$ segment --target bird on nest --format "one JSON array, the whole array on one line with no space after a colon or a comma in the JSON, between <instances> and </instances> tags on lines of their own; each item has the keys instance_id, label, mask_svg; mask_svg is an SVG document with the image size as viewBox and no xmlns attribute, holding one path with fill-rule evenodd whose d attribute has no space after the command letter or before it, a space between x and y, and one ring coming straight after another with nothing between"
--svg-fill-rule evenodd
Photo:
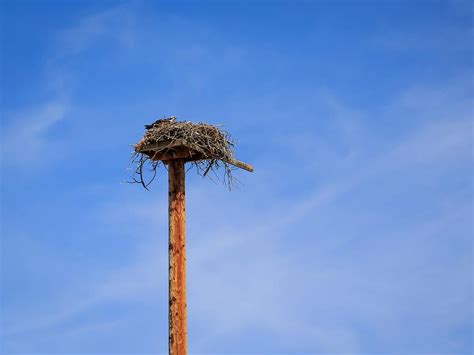
<instances>
[{"instance_id":1,"label":"bird on nest","mask_svg":"<svg viewBox=\"0 0 474 355\"><path fill-rule=\"evenodd\" d=\"M157 120L151 124L149 124L145 125L146 130L150 130L151 129L156 125L160 125L160 124L173 122L177 119L176 118L175 116L171 116L171 117L160 119Z\"/></svg>"}]
</instances>

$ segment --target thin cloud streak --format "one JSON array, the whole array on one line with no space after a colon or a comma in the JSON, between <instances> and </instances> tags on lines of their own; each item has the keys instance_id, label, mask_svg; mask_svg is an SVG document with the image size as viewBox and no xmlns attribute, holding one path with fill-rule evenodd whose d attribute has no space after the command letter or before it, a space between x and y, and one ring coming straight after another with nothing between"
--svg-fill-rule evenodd
<instances>
[{"instance_id":1,"label":"thin cloud streak","mask_svg":"<svg viewBox=\"0 0 474 355\"><path fill-rule=\"evenodd\" d=\"M215 329L222 329L226 323L226 331L221 330L215 335L228 336L230 330L241 331L251 324L259 324L283 335L295 327L309 330L299 341L309 347L314 338L327 351L356 351L358 347L356 336L349 329L317 328L308 320L304 321L285 312L275 315L275 310L287 303L289 294L276 302L271 299L282 292L281 285L285 284L289 275L303 275L307 272L294 267L297 263L279 252L262 256L255 252L249 253L248 244L260 252L270 245L278 246L279 242L275 237L283 231L300 222L317 214L365 181L379 178L396 170L409 171L422 161L442 168L448 161L469 159L469 121L455 122L435 122L411 137L404 142L357 171L352 172L334 184L319 188L303 200L287 202L288 209L271 212L273 222L261 221L260 215L248 221L249 228L239 228L237 233L225 228L200 240L199 244L192 244L189 252L193 260L193 276L191 286L195 317L214 325ZM163 250L159 253L160 248L154 242L137 256L137 262L110 276L92 293L89 299L65 305L63 311L54 312L57 316L49 317L25 326L26 322L19 326L9 325L10 335L30 332L38 328L59 326L69 318L89 309L94 305L120 299L129 301L151 299L164 290L157 289L156 277L160 268L159 260L164 260L166 256ZM205 265L216 263L216 255L234 254L239 249L244 256L258 258L261 272L240 267L235 270L233 266L210 271ZM318 275L317 268L313 263L310 279L328 280L346 278L344 274ZM202 337L196 344L197 349L209 347L214 337ZM270 270L287 270L280 279L268 279L266 274ZM244 302L239 306L222 304L223 299L235 299L236 292ZM254 281L245 281L240 285L228 284L228 280L239 280L242 275L253 275ZM219 299L210 298L208 290L219 285ZM431 228L427 235L440 229L439 225ZM120 206L128 210L136 210L134 206ZM449 225L451 216L446 219L441 225ZM373 314L375 310L368 308L367 315ZM321 271L327 269L327 265L320 264ZM439 143L433 151L433 140ZM163 287L165 282L163 273L161 283ZM221 309L227 309L226 314L220 313ZM144 208L149 213L155 209ZM346 341L342 342L340 337L345 337ZM345 300L349 309L351 304ZM422 235L413 231L413 235ZM110 217L112 212L106 212ZM261 304L265 300L265 307Z\"/></svg>"},{"instance_id":2,"label":"thin cloud streak","mask_svg":"<svg viewBox=\"0 0 474 355\"><path fill-rule=\"evenodd\" d=\"M114 133L126 138L132 124L123 117L141 117L158 106L182 111L194 117L226 117L250 144L248 154L256 164L256 171L238 193L226 196L212 185L189 183L188 258L189 342L192 352L346 352L381 351L390 347L394 352L437 351L454 352L467 346L453 336L446 336L456 328L473 329L470 315L472 250L471 239L472 186L461 180L472 165L472 97L470 83L461 80L434 87L413 87L379 106L364 109L351 107L330 90L280 88L261 96L236 92L221 99L219 108L209 104L216 78L248 65L257 72L261 63L255 58L269 54L214 34L211 27L165 16L173 25L142 26L135 20L148 14L128 4L85 17L58 36L60 45L55 62L62 63L72 77L81 76L74 66L66 63L101 44L137 58L132 69L147 63L143 58L154 58L146 77L172 75L170 82L192 89L157 91L132 103L138 107L122 114L120 123L114 114L125 106L117 101L101 111L115 117ZM41 266L41 254L47 255L58 240L39 238L40 249L27 244L42 234L62 234L54 229L36 231L10 249L33 250L39 261L35 275L55 273L62 263L72 276L43 305L29 299L31 311L21 308L21 301L7 308L2 318L5 341L11 349L55 348L64 351L87 349L81 343L101 342L107 334L124 334L142 340L148 326L154 329L149 339L166 338L167 259L165 202L154 201L156 195L124 194L109 180L100 180L97 188L101 193L63 198L68 205L78 202L82 218L77 231L68 231L67 238L79 237L88 249L105 243L109 254L130 248L118 264L92 267L75 258ZM11 123L6 136L12 148L18 136L31 141L31 157L52 149L57 142L48 135L79 110L69 98L76 97L68 90L68 95L16 114L30 124ZM90 149L123 143L113 142L99 144L110 125L108 117L99 125L99 115L81 107L87 120L76 127L90 125L97 129ZM95 316L101 311L125 305L128 311ZM149 342L149 349L164 351L167 345ZM78 155L83 154L83 139L76 139ZM75 212L56 210L58 219ZM304 177L294 173L294 165L304 169ZM453 184L442 191L438 188L444 181ZM13 222L10 239L18 241ZM290 187L298 186L299 194L288 193ZM104 240L84 241L100 234ZM15 343L20 339L28 339L28 344ZM134 240L121 245L120 238ZM100 165L110 158L101 156ZM175 42L176 33L184 37ZM81 181L88 189L92 183Z\"/></svg>"},{"instance_id":3,"label":"thin cloud streak","mask_svg":"<svg viewBox=\"0 0 474 355\"><path fill-rule=\"evenodd\" d=\"M21 112L16 112L10 115L6 122L12 122L4 128L2 136L2 164L21 165L19 166L29 165L47 152L52 153L50 150L51 140L47 136L51 129L59 122L65 119L68 113L70 107L67 98L58 98L33 108L27 109Z\"/></svg>"}]
</instances>

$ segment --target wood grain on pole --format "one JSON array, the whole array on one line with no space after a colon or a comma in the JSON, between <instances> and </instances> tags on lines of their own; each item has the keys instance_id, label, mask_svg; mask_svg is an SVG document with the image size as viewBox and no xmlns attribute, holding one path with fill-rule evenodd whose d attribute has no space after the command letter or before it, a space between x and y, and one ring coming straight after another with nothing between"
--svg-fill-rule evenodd
<instances>
[{"instance_id":1,"label":"wood grain on pole","mask_svg":"<svg viewBox=\"0 0 474 355\"><path fill-rule=\"evenodd\" d=\"M185 355L187 351L186 335L186 273L185 269L186 265L185 240L185 171L183 158L182 159L170 160L168 164L169 188L169 354L176 355Z\"/></svg>"}]
</instances>

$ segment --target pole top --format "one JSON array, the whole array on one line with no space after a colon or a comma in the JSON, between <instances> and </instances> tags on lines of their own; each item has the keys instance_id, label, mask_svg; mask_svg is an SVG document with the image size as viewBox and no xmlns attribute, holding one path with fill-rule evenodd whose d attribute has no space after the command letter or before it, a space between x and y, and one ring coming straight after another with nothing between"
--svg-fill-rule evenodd
<instances>
[{"instance_id":1,"label":"pole top","mask_svg":"<svg viewBox=\"0 0 474 355\"><path fill-rule=\"evenodd\" d=\"M175 116L159 119L150 124L145 125L146 130L144 135L140 141L134 145L134 157L133 162L138 164L134 175L139 175L140 181L134 177L134 182L141 182L146 187L143 181L143 163L150 163L154 172L159 163L167 164L170 160L182 159L186 162L191 162L198 168L198 172L205 176L210 171L216 170L222 165L225 170L224 178L231 182L231 167L253 172L253 168L251 165L235 159L233 151L234 143L228 133L217 126L204 123L195 123L188 121L177 121Z\"/></svg>"}]
</instances>

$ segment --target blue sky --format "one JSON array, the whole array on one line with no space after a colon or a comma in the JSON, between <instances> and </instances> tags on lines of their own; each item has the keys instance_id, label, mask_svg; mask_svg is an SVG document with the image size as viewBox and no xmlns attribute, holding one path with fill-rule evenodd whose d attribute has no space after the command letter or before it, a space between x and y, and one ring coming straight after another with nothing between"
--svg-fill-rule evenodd
<instances>
[{"instance_id":1,"label":"blue sky","mask_svg":"<svg viewBox=\"0 0 474 355\"><path fill-rule=\"evenodd\" d=\"M129 177L131 145L143 135L143 125L163 115L223 125L237 139L236 157L255 165L255 173L236 172L242 185L233 191L188 172L187 181L188 344L190 353L223 353L404 354L427 353L461 354L472 352L473 220L473 89L472 4L467 1L121 1L1 1L1 94L1 322L0 347L2 354L146 354L167 352L167 180L162 170L149 191L122 182Z\"/></svg>"}]
</instances>

